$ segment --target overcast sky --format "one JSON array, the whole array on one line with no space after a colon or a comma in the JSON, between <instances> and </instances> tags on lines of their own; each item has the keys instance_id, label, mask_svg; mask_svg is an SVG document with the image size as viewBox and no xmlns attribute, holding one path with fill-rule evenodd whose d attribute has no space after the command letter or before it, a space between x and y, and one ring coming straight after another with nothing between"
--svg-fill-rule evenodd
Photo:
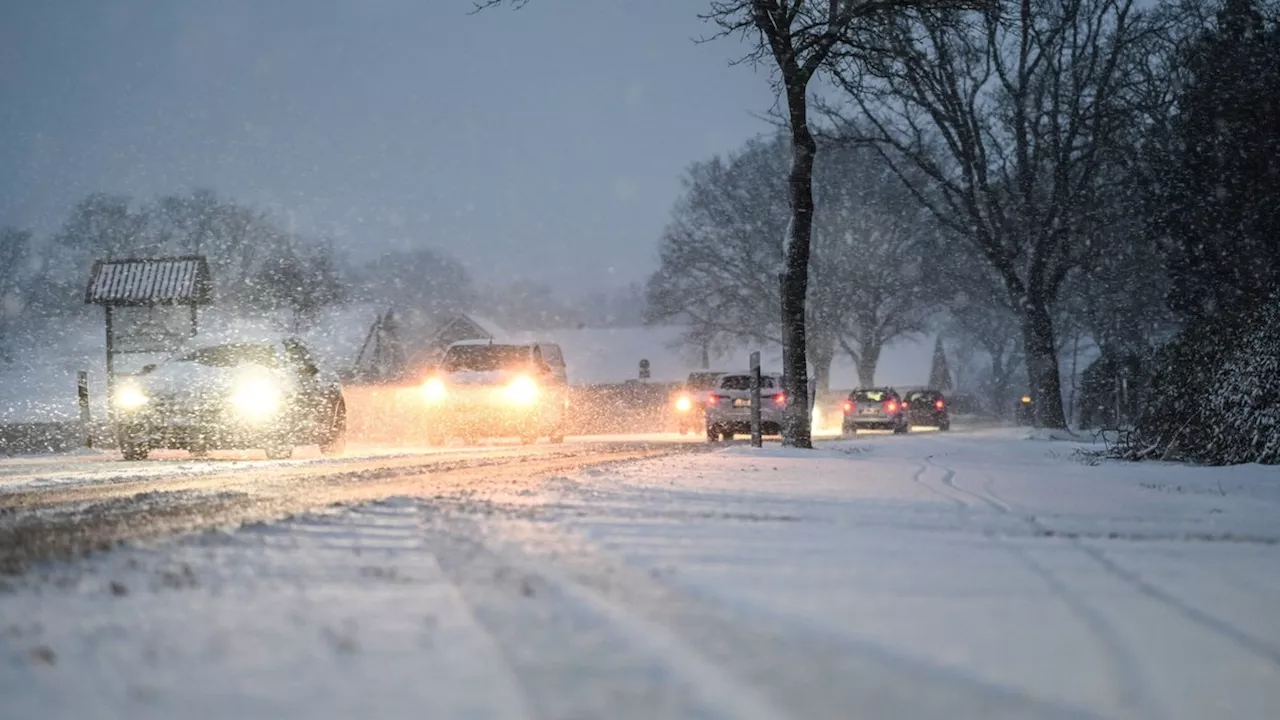
<instances>
[{"instance_id":1,"label":"overcast sky","mask_svg":"<svg viewBox=\"0 0 1280 720\"><path fill-rule=\"evenodd\" d=\"M773 103L766 73L728 64L745 50L736 39L697 45L690 39L713 30L696 19L704 0L535 0L518 12L502 10L469 15L469 0L13 0L0 3L0 222L47 232L58 225L71 204L92 190L149 197L203 186L292 218L300 231L328 233L359 255L397 246L432 245L447 248L484 280L522 277L598 288L642 279L656 266L656 242L687 164L733 148L768 126L759 118Z\"/></svg>"}]
</instances>

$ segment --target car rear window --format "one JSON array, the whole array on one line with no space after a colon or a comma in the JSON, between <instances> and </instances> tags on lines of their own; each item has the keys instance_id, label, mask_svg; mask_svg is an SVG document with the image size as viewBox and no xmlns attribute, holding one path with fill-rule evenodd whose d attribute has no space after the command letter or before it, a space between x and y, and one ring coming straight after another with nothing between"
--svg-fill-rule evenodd
<instances>
[{"instance_id":1,"label":"car rear window","mask_svg":"<svg viewBox=\"0 0 1280 720\"><path fill-rule=\"evenodd\" d=\"M748 375L729 375L722 378L719 385L720 389L732 391L746 391L751 389L751 377ZM774 378L770 376L762 376L761 381L761 390L767 390L775 389Z\"/></svg>"},{"instance_id":2,"label":"car rear window","mask_svg":"<svg viewBox=\"0 0 1280 720\"><path fill-rule=\"evenodd\" d=\"M691 373L687 381L686 386L688 390L697 391L714 389L717 381L720 376L719 373Z\"/></svg>"},{"instance_id":3,"label":"car rear window","mask_svg":"<svg viewBox=\"0 0 1280 720\"><path fill-rule=\"evenodd\" d=\"M527 365L531 360L530 348L523 346L494 345L466 345L450 347L441 362L441 369L446 372L468 371L488 372Z\"/></svg>"},{"instance_id":4,"label":"car rear window","mask_svg":"<svg viewBox=\"0 0 1280 720\"><path fill-rule=\"evenodd\" d=\"M276 367L278 359L274 346L254 344L229 344L202 348L191 352L178 358L177 362L191 362L212 367L235 367L246 364L255 364L267 367Z\"/></svg>"},{"instance_id":5,"label":"car rear window","mask_svg":"<svg viewBox=\"0 0 1280 720\"><path fill-rule=\"evenodd\" d=\"M543 360L553 366L564 366L565 363L561 349L558 345L541 345L540 349Z\"/></svg>"},{"instance_id":6,"label":"car rear window","mask_svg":"<svg viewBox=\"0 0 1280 720\"><path fill-rule=\"evenodd\" d=\"M879 390L865 390L854 392L854 399L859 402L881 402L887 399L892 399L893 396L888 392Z\"/></svg>"},{"instance_id":7,"label":"car rear window","mask_svg":"<svg viewBox=\"0 0 1280 720\"><path fill-rule=\"evenodd\" d=\"M937 399L941 399L941 394L934 391L914 391L906 394L905 399L912 402L917 401L932 401Z\"/></svg>"}]
</instances>

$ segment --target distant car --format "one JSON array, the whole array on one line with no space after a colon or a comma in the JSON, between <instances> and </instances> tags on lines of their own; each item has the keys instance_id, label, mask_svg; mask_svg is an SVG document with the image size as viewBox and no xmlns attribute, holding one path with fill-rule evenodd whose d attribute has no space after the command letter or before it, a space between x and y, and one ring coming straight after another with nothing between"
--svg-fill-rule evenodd
<instances>
[{"instance_id":1,"label":"distant car","mask_svg":"<svg viewBox=\"0 0 1280 720\"><path fill-rule=\"evenodd\" d=\"M949 431L951 423L950 416L950 407L946 397L940 391L929 389L925 390L914 390L906 392L903 399L908 409L909 425L936 427L941 431Z\"/></svg>"},{"instance_id":2,"label":"distant car","mask_svg":"<svg viewBox=\"0 0 1280 720\"><path fill-rule=\"evenodd\" d=\"M844 407L843 433L847 435L856 434L859 430L870 429L892 430L896 434L908 433L910 426L909 414L901 398L896 391L890 388L865 388L852 391L845 402Z\"/></svg>"},{"instance_id":3,"label":"distant car","mask_svg":"<svg viewBox=\"0 0 1280 720\"><path fill-rule=\"evenodd\" d=\"M677 420L677 427L680 434L684 435L705 424L705 412L708 398L715 387L717 379L724 373L712 371L699 371L690 373L682 388L676 394L673 405Z\"/></svg>"},{"instance_id":4,"label":"distant car","mask_svg":"<svg viewBox=\"0 0 1280 720\"><path fill-rule=\"evenodd\" d=\"M315 443L326 454L341 453L345 446L346 406L337 374L321 367L301 340L290 338L277 342L230 343L199 347L147 368L135 376L119 381L112 397L119 443L126 460L145 460L153 448L186 449L198 457L213 449L263 448L270 459L290 458L295 446Z\"/></svg>"},{"instance_id":5,"label":"distant car","mask_svg":"<svg viewBox=\"0 0 1280 720\"><path fill-rule=\"evenodd\" d=\"M500 344L487 341L465 341L451 345L420 388L427 406L428 443L441 446L450 437L459 437L470 443L484 437L519 437L522 443L530 444L545 435L554 443L564 442L569 389L563 377L544 357L540 344Z\"/></svg>"},{"instance_id":6,"label":"distant car","mask_svg":"<svg viewBox=\"0 0 1280 720\"><path fill-rule=\"evenodd\" d=\"M710 391L705 408L705 425L708 442L729 441L737 434L749 434L751 430L751 374L745 372L721 374L716 380L714 388ZM786 397L782 390L783 384L781 374L763 373L761 379L761 427L763 435L780 435L786 411Z\"/></svg>"}]
</instances>

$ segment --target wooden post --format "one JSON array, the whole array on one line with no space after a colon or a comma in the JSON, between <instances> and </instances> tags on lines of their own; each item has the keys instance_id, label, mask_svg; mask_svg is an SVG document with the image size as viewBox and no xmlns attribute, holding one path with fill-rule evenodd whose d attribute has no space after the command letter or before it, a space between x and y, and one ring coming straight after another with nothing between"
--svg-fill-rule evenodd
<instances>
[{"instance_id":1,"label":"wooden post","mask_svg":"<svg viewBox=\"0 0 1280 720\"><path fill-rule=\"evenodd\" d=\"M113 401L114 397L114 340L113 307L109 305L104 305L105 321L105 332L106 354L105 360L106 378L106 391L107 411L106 418L109 425L114 423Z\"/></svg>"},{"instance_id":2,"label":"wooden post","mask_svg":"<svg viewBox=\"0 0 1280 720\"><path fill-rule=\"evenodd\" d=\"M751 442L753 447L762 447L762 428L761 409L762 397L761 386L760 351L751 352L750 359L751 420Z\"/></svg>"},{"instance_id":3,"label":"wooden post","mask_svg":"<svg viewBox=\"0 0 1280 720\"><path fill-rule=\"evenodd\" d=\"M91 415L89 399L88 376L87 371L78 371L77 376L77 392L82 430L84 434L84 446L91 449L93 445L91 422Z\"/></svg>"}]
</instances>

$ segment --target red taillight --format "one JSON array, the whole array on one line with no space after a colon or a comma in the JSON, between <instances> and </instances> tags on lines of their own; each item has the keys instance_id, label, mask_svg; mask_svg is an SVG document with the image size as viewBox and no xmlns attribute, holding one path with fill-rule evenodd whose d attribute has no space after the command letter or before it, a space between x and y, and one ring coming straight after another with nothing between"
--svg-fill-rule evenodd
<instances>
[{"instance_id":1,"label":"red taillight","mask_svg":"<svg viewBox=\"0 0 1280 720\"><path fill-rule=\"evenodd\" d=\"M939 410L944 409L945 405L943 400L940 399L935 401L935 408Z\"/></svg>"},{"instance_id":2,"label":"red taillight","mask_svg":"<svg viewBox=\"0 0 1280 720\"><path fill-rule=\"evenodd\" d=\"M855 404L851 401L845 401L843 404L843 410L845 414L852 414L855 408Z\"/></svg>"},{"instance_id":3,"label":"red taillight","mask_svg":"<svg viewBox=\"0 0 1280 720\"><path fill-rule=\"evenodd\" d=\"M890 413L890 414L898 412L898 403L893 400L886 400L884 404L886 412Z\"/></svg>"},{"instance_id":4,"label":"red taillight","mask_svg":"<svg viewBox=\"0 0 1280 720\"><path fill-rule=\"evenodd\" d=\"M707 403L709 405L716 405L718 402L718 397L714 395L708 396Z\"/></svg>"},{"instance_id":5,"label":"red taillight","mask_svg":"<svg viewBox=\"0 0 1280 720\"><path fill-rule=\"evenodd\" d=\"M780 407L785 406L786 402L786 397L785 393L779 393L774 396L774 401L776 405Z\"/></svg>"}]
</instances>

